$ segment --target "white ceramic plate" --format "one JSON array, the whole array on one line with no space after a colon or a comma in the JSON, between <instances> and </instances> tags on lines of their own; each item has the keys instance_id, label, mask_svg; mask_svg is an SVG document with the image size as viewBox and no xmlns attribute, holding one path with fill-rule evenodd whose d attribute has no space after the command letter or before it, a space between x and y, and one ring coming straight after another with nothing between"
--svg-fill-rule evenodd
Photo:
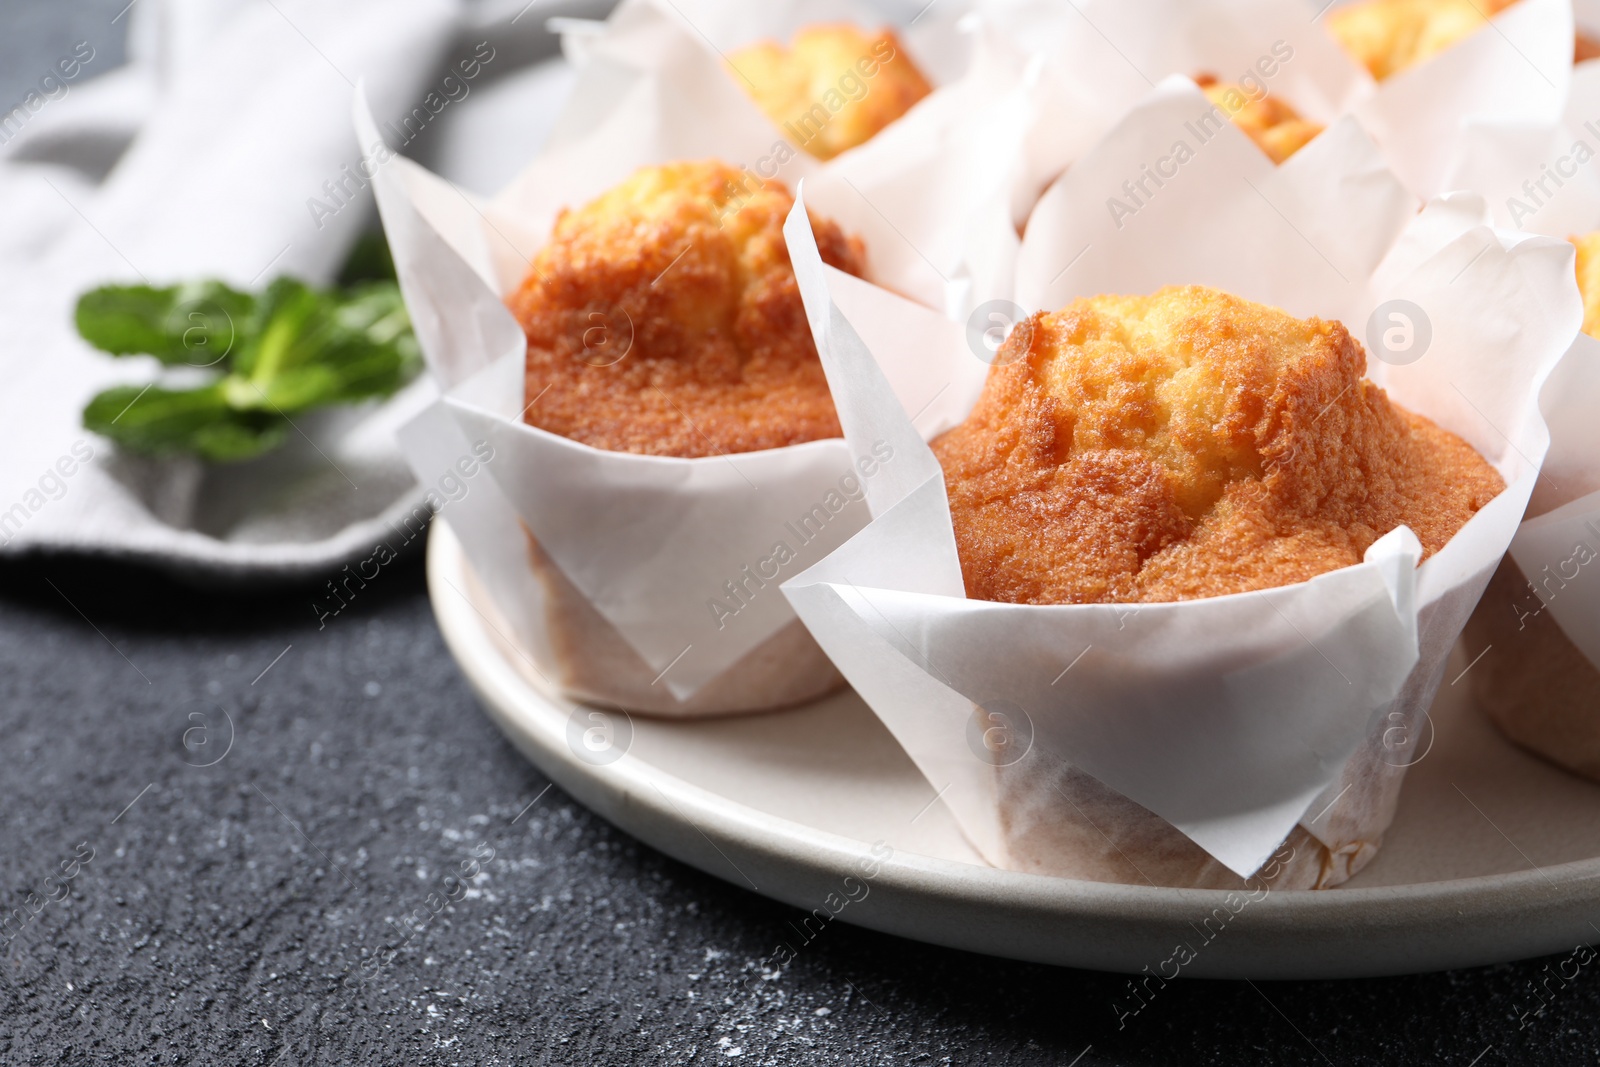
<instances>
[{"instance_id":1,"label":"white ceramic plate","mask_svg":"<svg viewBox=\"0 0 1600 1067\"><path fill-rule=\"evenodd\" d=\"M968 845L928 784L861 700L849 692L792 711L687 724L616 715L602 720L545 689L475 580L455 535L437 520L430 538L427 567L431 599L446 642L492 719L543 772L580 801L637 838L703 871L805 910L822 909L844 921L915 939L1004 957L1116 971L1172 974L1177 946L1188 946L1184 976L1283 978L1368 976L1460 967L1557 952L1600 939L1600 788L1541 762L1504 742L1467 699L1467 682L1446 686L1432 711L1434 743L1409 773L1397 818L1379 858L1348 885L1332 891L1279 891L1230 914L1220 892L1085 882L1015 873L988 867ZM859 873L876 841L894 852L867 881ZM597 759L583 734L593 728L610 731L611 747ZM821 919L797 924L789 948L797 950Z\"/></svg>"}]
</instances>

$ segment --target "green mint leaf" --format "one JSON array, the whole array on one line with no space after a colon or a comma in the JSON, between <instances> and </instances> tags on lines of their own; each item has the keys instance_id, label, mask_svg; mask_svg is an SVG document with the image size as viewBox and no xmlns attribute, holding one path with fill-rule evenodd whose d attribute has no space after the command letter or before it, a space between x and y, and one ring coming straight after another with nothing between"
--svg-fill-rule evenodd
<instances>
[{"instance_id":1,"label":"green mint leaf","mask_svg":"<svg viewBox=\"0 0 1600 1067\"><path fill-rule=\"evenodd\" d=\"M220 383L195 389L173 390L154 386L118 386L101 392L92 399L84 411L84 427L109 438L131 451L153 455L195 453L208 460L224 461L248 458L281 444L288 427L286 419L266 412L237 412L227 405Z\"/></svg>"},{"instance_id":2,"label":"green mint leaf","mask_svg":"<svg viewBox=\"0 0 1600 1067\"><path fill-rule=\"evenodd\" d=\"M280 445L294 415L314 408L390 395L421 370L420 352L398 286L392 281L368 282L345 292L315 289L293 278L278 278L260 295L241 294L213 281L159 289L139 286L105 287L84 295L78 307L79 329L89 341L114 354L147 352L171 366L209 367L212 379L187 390L162 385L117 387L99 394L84 411L85 425L131 451L153 454L193 453L215 462L246 458Z\"/></svg>"},{"instance_id":3,"label":"green mint leaf","mask_svg":"<svg viewBox=\"0 0 1600 1067\"><path fill-rule=\"evenodd\" d=\"M161 288L145 286L104 286L85 293L78 301L74 317L80 334L95 347L115 355L149 354L167 365L204 367L223 366L248 328L255 312L255 298L213 280Z\"/></svg>"},{"instance_id":4,"label":"green mint leaf","mask_svg":"<svg viewBox=\"0 0 1600 1067\"><path fill-rule=\"evenodd\" d=\"M334 297L314 290L296 279L280 278L272 282L258 302L249 328L232 360L232 371L267 392L273 380L286 369L317 358L319 345L315 335L316 322L324 313L324 304Z\"/></svg>"},{"instance_id":5,"label":"green mint leaf","mask_svg":"<svg viewBox=\"0 0 1600 1067\"><path fill-rule=\"evenodd\" d=\"M212 462L231 462L252 458L280 447L288 435L290 427L288 420L280 417L256 419L237 416L228 420L212 423L198 430L193 438L193 451L202 458Z\"/></svg>"},{"instance_id":6,"label":"green mint leaf","mask_svg":"<svg viewBox=\"0 0 1600 1067\"><path fill-rule=\"evenodd\" d=\"M263 394L266 407L289 413L334 403L345 403L392 394L420 369L420 356L403 302L394 283L373 283L343 297L287 290L268 295L268 302L275 310L260 347L240 369ZM277 345L276 339L291 337L292 341Z\"/></svg>"}]
</instances>

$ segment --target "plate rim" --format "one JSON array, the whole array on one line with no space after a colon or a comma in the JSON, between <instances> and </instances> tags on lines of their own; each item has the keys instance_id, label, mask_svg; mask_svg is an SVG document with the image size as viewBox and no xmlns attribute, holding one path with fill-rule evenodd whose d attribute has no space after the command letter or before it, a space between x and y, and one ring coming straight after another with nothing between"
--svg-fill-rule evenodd
<instances>
[{"instance_id":1,"label":"plate rim","mask_svg":"<svg viewBox=\"0 0 1600 1067\"><path fill-rule=\"evenodd\" d=\"M1600 910L1600 856L1512 872L1398 885L1315 890L1275 890L1238 913L1248 935L1230 937L1229 953L1212 953L1183 974L1204 977L1313 978L1393 975L1503 962L1600 940L1600 927L1579 913L1586 908ZM566 741L518 708L529 699L553 705L558 701L525 678L494 646L483 626L499 630L449 577L470 567L460 540L441 515L434 518L426 551L427 589L445 644L491 720L539 770L586 806L639 840L711 876L798 908L816 903L773 887L759 888L724 849L781 878L805 870L835 879L863 856L871 843L800 823L721 796L629 753L609 765L594 766L562 754ZM886 889L892 905L840 912L845 922L934 944L1019 960L1135 974L1162 959L1148 950L1130 956L1127 945L1087 943L1065 957L1059 948L993 938L993 924L980 923L976 935L959 925L930 935L925 923L894 916L894 903L936 913L981 906L1000 908L1018 922L1057 921L1126 939L1140 927L1171 929L1175 916L1204 916L1223 906L1231 891L1094 882L1001 869L896 849L872 879L872 891ZM1425 959L1393 945L1379 945L1366 961L1348 951L1380 931L1407 931L1434 949ZM1250 945L1283 953L1293 946L1343 945L1337 959L1271 962ZM1486 925L1504 923L1509 914L1517 918L1499 938L1483 934ZM716 850L709 854L687 846L694 833Z\"/></svg>"}]
</instances>

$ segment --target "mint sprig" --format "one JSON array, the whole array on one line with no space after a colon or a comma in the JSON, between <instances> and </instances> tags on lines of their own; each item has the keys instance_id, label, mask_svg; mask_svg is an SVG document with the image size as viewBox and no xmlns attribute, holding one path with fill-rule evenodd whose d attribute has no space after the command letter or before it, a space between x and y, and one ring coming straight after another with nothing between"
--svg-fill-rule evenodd
<instances>
[{"instance_id":1,"label":"mint sprig","mask_svg":"<svg viewBox=\"0 0 1600 1067\"><path fill-rule=\"evenodd\" d=\"M341 289L317 289L291 278L279 278L260 293L243 293L215 280L168 286L105 286L83 294L76 307L76 327L85 340L113 356L151 355L163 364L163 377L147 386L121 385L98 393L83 410L84 426L132 452L155 455L189 453L214 462L242 460L267 452L286 440L293 416L312 409L391 395L420 370L420 354L403 301L394 281L368 281Z\"/></svg>"}]
</instances>

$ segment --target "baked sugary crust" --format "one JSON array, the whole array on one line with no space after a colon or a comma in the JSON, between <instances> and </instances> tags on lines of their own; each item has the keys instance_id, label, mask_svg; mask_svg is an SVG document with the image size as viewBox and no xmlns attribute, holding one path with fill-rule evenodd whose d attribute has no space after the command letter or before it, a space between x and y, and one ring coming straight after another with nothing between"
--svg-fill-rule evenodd
<instances>
[{"instance_id":1,"label":"baked sugary crust","mask_svg":"<svg viewBox=\"0 0 1600 1067\"><path fill-rule=\"evenodd\" d=\"M1377 81L1387 78L1446 49L1487 25L1488 20L1517 0L1360 0L1328 12L1326 26L1347 52L1364 65Z\"/></svg>"},{"instance_id":2,"label":"baked sugary crust","mask_svg":"<svg viewBox=\"0 0 1600 1067\"><path fill-rule=\"evenodd\" d=\"M719 162L684 162L644 168L587 206L563 212L520 288L507 301L527 335L525 418L532 425L605 450L687 458L774 448L842 435L828 388L809 330L781 229L794 200L782 185ZM812 217L823 261L857 276L864 274L864 248L834 223Z\"/></svg>"},{"instance_id":3,"label":"baked sugary crust","mask_svg":"<svg viewBox=\"0 0 1600 1067\"><path fill-rule=\"evenodd\" d=\"M765 40L734 51L728 58L733 74L767 116L796 144L814 156L826 160L866 142L931 92L931 86L906 53L893 32L885 28L872 36L849 24L808 26L797 34L791 47Z\"/></svg>"},{"instance_id":4,"label":"baked sugary crust","mask_svg":"<svg viewBox=\"0 0 1600 1067\"><path fill-rule=\"evenodd\" d=\"M1303 119L1291 106L1277 98L1266 94L1255 95L1237 83L1222 83L1207 74L1195 79L1209 100L1243 131L1276 163L1282 163L1319 134L1325 128L1317 123Z\"/></svg>"},{"instance_id":5,"label":"baked sugary crust","mask_svg":"<svg viewBox=\"0 0 1600 1067\"><path fill-rule=\"evenodd\" d=\"M1391 404L1383 390L1364 378L1365 352L1339 323L1302 319L1213 290L1186 286L1143 297L1104 296L1079 300L1057 313L1035 315L1012 330L971 416L932 445L945 474L956 538L969 598L1030 604L1177 601L1283 586L1358 562L1375 540L1403 523L1414 531L1428 555L1438 550L1505 485L1497 472L1463 440Z\"/></svg>"}]
</instances>

